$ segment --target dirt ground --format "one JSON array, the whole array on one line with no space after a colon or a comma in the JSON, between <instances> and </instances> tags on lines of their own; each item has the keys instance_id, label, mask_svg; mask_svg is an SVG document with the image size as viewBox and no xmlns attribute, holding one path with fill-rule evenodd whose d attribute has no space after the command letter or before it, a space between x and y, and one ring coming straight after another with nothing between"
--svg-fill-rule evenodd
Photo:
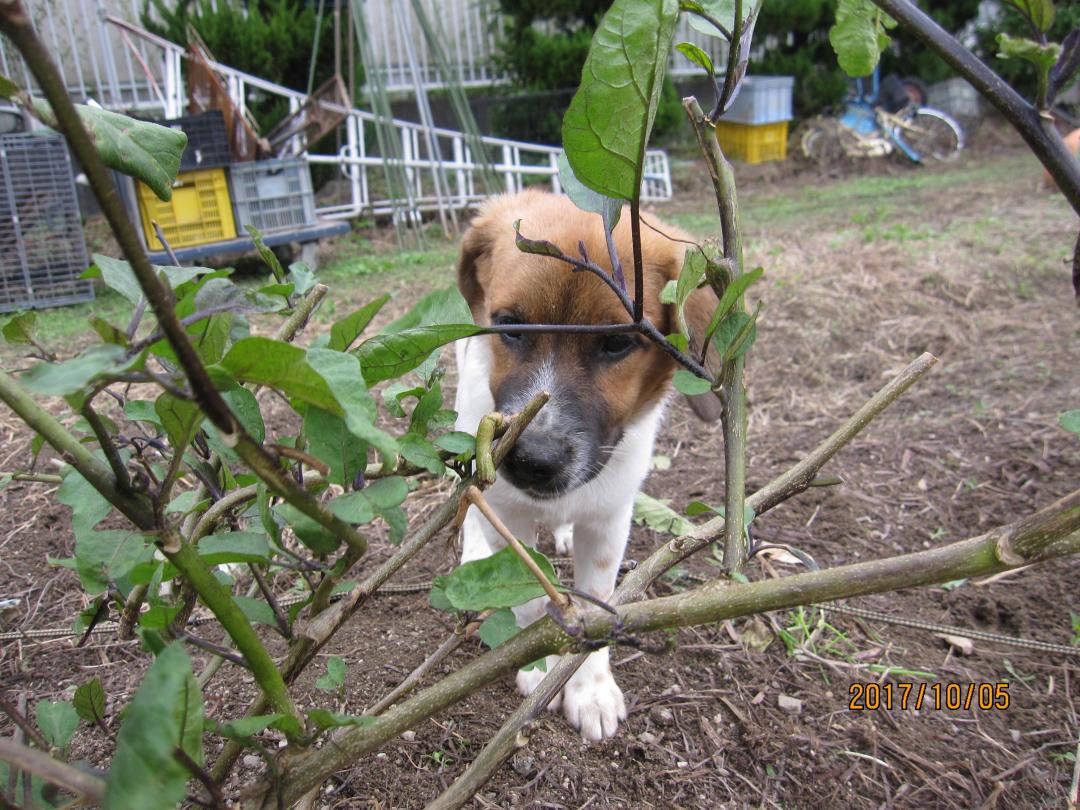
<instances>
[{"instance_id":1,"label":"dirt ground","mask_svg":"<svg viewBox=\"0 0 1080 810\"><path fill-rule=\"evenodd\" d=\"M766 168L741 168L748 261L767 270L756 291L766 305L750 369L749 487L754 490L788 467L911 360L926 350L940 358L939 366L838 456L825 472L843 478L841 486L812 490L755 520L757 539L797 546L824 567L916 550L969 537L1030 513L1075 489L1080 476L1080 441L1057 426L1058 414L1080 406L1080 322L1066 267L1078 223L1062 199L1039 188L1036 162L1005 137L945 168L878 164L840 178ZM966 649L923 631L806 610L669 633L666 654L617 649L614 668L628 701L629 718L614 740L585 746L559 715L545 714L524 746L473 801L476 808L1060 808L1068 804L1080 737L1080 658L981 641ZM493 684L328 783L317 805L328 808L420 808L462 772L519 701L510 679ZM852 604L906 617L1069 645L1078 643L1080 558L1002 576L855 600ZM0 629L65 626L83 604L73 577L44 559L72 552L69 515L42 485L10 485L0 496L0 597L19 597L25 606L0 618ZM448 621L419 594L381 597L326 649L348 663L346 711L359 713L393 686L451 631ZM0 649L0 681L8 692L55 699L96 675L109 693L112 730L147 661L135 646L100 637L81 650L64 643L6 642ZM647 492L680 508L692 500L723 502L722 437L676 400L659 439ZM853 711L848 707L851 684L977 684L1008 683L1008 709L901 708ZM712 228L712 205L701 183L686 172L675 200L655 211L704 237ZM250 680L226 666L206 690L208 712L235 717L253 694ZM453 553L441 539L394 581L421 582L452 567ZM27 460L28 436L5 416L0 470L16 469ZM715 574L706 552L653 589L657 595L692 586L687 575ZM101 732L83 727L75 738L73 757L101 763ZM664 538L635 526L628 557L643 560ZM321 663L303 676L300 701L331 707L332 700L312 688ZM752 564L751 579L791 573L799 569L777 562ZM415 501L413 524L438 502L438 488ZM477 642L454 654L446 671L482 652ZM248 758L239 767L240 780L254 781L259 771ZM389 555L390 545L382 538L373 544L372 562ZM421 291L410 288L398 299L401 309Z\"/></svg>"}]
</instances>

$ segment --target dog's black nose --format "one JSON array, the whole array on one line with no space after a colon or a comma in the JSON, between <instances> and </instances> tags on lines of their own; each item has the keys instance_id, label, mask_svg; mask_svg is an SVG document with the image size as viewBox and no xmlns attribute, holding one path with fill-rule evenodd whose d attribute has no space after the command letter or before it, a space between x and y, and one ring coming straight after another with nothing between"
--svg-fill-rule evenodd
<instances>
[{"instance_id":1,"label":"dog's black nose","mask_svg":"<svg viewBox=\"0 0 1080 810\"><path fill-rule=\"evenodd\" d=\"M512 484L520 488L543 492L553 492L558 489L561 474L570 460L569 448L562 442L548 438L534 438L525 434L519 438L503 463L503 469Z\"/></svg>"}]
</instances>

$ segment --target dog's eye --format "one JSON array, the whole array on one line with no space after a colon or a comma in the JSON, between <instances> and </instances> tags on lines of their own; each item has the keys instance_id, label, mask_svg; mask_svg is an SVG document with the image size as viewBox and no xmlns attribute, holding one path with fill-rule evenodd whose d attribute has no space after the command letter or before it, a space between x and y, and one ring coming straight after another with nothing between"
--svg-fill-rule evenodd
<instances>
[{"instance_id":1,"label":"dog's eye","mask_svg":"<svg viewBox=\"0 0 1080 810\"><path fill-rule=\"evenodd\" d=\"M601 351L605 359L616 360L623 358L633 350L638 344L636 340L633 336L625 334L615 334L605 336L602 340L600 345Z\"/></svg>"},{"instance_id":2,"label":"dog's eye","mask_svg":"<svg viewBox=\"0 0 1080 810\"><path fill-rule=\"evenodd\" d=\"M496 326L510 326L523 323L520 319L512 315L498 315L493 318L492 323ZM518 344L524 339L524 333L520 332L501 332L500 336L507 344Z\"/></svg>"}]
</instances>

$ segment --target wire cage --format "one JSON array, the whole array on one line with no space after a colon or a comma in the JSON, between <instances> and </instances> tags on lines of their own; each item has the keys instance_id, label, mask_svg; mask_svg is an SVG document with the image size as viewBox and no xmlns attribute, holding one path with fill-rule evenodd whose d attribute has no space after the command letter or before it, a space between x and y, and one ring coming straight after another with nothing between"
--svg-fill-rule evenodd
<instances>
[{"instance_id":1,"label":"wire cage","mask_svg":"<svg viewBox=\"0 0 1080 810\"><path fill-rule=\"evenodd\" d=\"M64 139L56 133L0 134L0 312L57 306L93 300L92 281L78 278L89 266L76 193L72 164Z\"/></svg>"}]
</instances>

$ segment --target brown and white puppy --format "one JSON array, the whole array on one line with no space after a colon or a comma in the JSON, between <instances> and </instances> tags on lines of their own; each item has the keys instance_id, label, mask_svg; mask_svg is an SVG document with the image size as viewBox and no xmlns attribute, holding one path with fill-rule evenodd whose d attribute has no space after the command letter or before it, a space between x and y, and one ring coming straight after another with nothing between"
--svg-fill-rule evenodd
<instances>
[{"instance_id":1,"label":"brown and white puppy","mask_svg":"<svg viewBox=\"0 0 1080 810\"><path fill-rule=\"evenodd\" d=\"M525 543L534 544L540 527L553 531L560 546L573 548L575 588L605 600L611 596L629 533L634 499L650 468L653 444L676 365L663 351L638 334L592 335L509 333L473 337L456 344L459 378L456 401L457 429L474 432L482 416L492 411L515 413L541 390L551 398L508 455L486 497L510 530ZM577 272L554 258L523 253L515 245L514 223L520 219L522 235L555 243L565 254L577 256L582 242L590 258L610 272L601 217L578 210L568 198L532 190L490 199L483 204L465 236L458 271L459 285L477 324L599 324L627 322L631 319L611 289L591 273ZM626 714L623 696L611 674L607 649L593 653L570 680L559 697L566 716L589 741L611 736ZM665 283L678 277L690 236L652 219L642 230L645 314L664 335L676 331L673 308L659 301ZM503 540L473 507L463 525L463 562L486 557L505 546ZM710 290L698 290L687 304L687 318L700 336L718 301ZM627 210L614 232L617 251L624 266L633 266L629 214ZM522 628L543 614L545 600L536 600L514 611ZM517 674L519 690L528 695L545 673L535 669ZM709 394L692 404L703 418L718 417L716 398Z\"/></svg>"}]
</instances>

